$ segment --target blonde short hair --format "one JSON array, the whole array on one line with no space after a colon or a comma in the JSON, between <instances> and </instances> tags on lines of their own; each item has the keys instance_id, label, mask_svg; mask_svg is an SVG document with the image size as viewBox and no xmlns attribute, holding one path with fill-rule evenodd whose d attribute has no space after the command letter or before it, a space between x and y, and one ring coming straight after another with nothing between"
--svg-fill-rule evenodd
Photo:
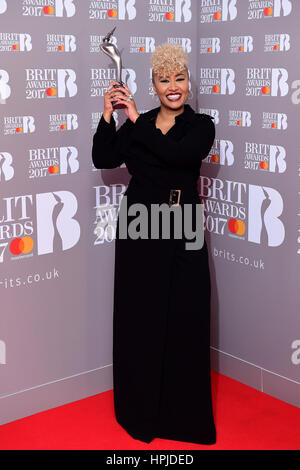
<instances>
[{"instance_id":1,"label":"blonde short hair","mask_svg":"<svg viewBox=\"0 0 300 470\"><path fill-rule=\"evenodd\" d=\"M188 59L186 54L181 45L172 44L168 43L164 43L164 44L157 46L151 57L152 73L152 78L156 74L163 76L166 76L172 73L178 72L182 72L187 66Z\"/></svg>"}]
</instances>

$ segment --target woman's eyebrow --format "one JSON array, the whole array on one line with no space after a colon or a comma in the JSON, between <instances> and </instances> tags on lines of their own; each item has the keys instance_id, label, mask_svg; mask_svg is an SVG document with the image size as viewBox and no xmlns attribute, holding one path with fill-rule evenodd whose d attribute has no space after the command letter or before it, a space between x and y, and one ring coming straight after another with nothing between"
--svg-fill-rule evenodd
<instances>
[{"instance_id":1,"label":"woman's eyebrow","mask_svg":"<svg viewBox=\"0 0 300 470\"><path fill-rule=\"evenodd\" d=\"M159 78L160 80L163 79L169 79L169 76L160 76ZM182 76L184 76L184 73L179 73L175 75L175 77Z\"/></svg>"}]
</instances>

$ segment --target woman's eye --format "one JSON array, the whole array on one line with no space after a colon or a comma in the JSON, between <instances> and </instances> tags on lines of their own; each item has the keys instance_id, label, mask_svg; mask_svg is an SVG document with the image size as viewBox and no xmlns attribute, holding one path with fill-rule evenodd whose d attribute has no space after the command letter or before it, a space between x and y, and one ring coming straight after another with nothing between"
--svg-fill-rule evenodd
<instances>
[{"instance_id":1,"label":"woman's eye","mask_svg":"<svg viewBox=\"0 0 300 470\"><path fill-rule=\"evenodd\" d=\"M178 78L177 81L184 81L186 79L182 78Z\"/></svg>"}]
</instances>

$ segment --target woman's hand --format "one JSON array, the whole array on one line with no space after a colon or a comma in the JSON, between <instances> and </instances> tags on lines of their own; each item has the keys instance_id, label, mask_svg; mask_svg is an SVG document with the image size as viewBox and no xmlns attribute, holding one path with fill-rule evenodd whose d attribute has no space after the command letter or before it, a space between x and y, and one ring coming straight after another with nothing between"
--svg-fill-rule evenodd
<instances>
[{"instance_id":1,"label":"woman's hand","mask_svg":"<svg viewBox=\"0 0 300 470\"><path fill-rule=\"evenodd\" d=\"M112 82L109 84L109 88L107 93L106 91L104 94L104 105L103 116L105 120L109 123L110 123L111 117L114 110L112 103L113 100L111 94L112 96L112 90L114 90L113 85L119 83L117 82Z\"/></svg>"},{"instance_id":2,"label":"woman's hand","mask_svg":"<svg viewBox=\"0 0 300 470\"><path fill-rule=\"evenodd\" d=\"M108 123L114 110L112 103L113 102L115 106L121 105L125 110L126 115L131 121L135 123L136 119L139 117L134 100L128 87L124 83L122 86L117 82L115 81L110 83L110 87L108 92L104 94L104 110L103 114L105 121L106 119ZM118 85L118 88L114 88L114 85Z\"/></svg>"}]
</instances>

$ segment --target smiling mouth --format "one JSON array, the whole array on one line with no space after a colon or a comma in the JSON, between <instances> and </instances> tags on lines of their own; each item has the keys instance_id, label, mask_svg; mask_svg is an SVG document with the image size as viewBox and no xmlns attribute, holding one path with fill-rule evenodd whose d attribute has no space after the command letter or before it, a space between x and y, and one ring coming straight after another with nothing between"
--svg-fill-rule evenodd
<instances>
[{"instance_id":1,"label":"smiling mouth","mask_svg":"<svg viewBox=\"0 0 300 470\"><path fill-rule=\"evenodd\" d=\"M178 93L176 94L168 94L167 97L168 100L174 102L180 100L180 99L182 95Z\"/></svg>"}]
</instances>

